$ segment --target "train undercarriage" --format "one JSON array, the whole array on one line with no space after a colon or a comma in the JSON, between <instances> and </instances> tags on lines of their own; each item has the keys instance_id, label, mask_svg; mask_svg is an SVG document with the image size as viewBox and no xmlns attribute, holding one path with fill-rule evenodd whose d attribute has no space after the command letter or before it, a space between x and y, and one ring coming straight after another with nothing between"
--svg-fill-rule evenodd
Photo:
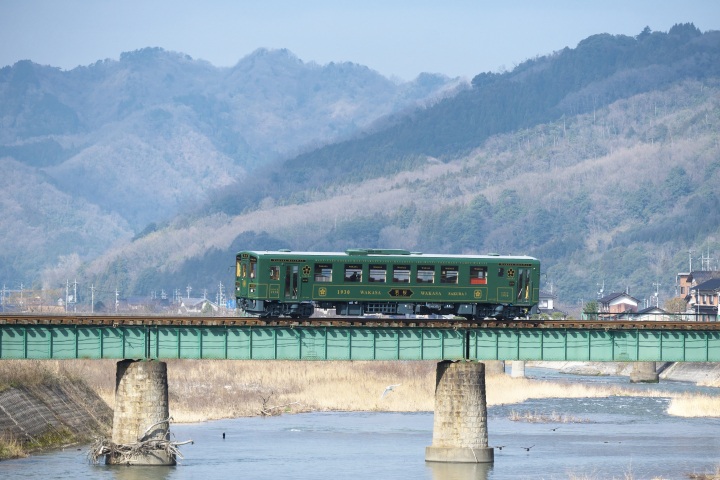
<instances>
[{"instance_id":1,"label":"train undercarriage","mask_svg":"<svg viewBox=\"0 0 720 480\"><path fill-rule=\"evenodd\" d=\"M501 319L523 318L529 316L529 308L505 304L467 303L414 303L392 302L287 302L252 300L238 297L238 307L247 314L256 315L262 318L277 318L282 316L294 318L308 318L312 316L316 308L327 309L335 309L337 315L359 317L365 315L451 315L465 318L469 320L481 320L486 318Z\"/></svg>"}]
</instances>

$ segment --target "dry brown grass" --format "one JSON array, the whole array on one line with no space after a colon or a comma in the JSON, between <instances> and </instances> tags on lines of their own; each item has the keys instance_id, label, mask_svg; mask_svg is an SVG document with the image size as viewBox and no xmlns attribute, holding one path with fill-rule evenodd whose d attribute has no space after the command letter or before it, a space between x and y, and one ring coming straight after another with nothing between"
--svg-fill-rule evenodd
<instances>
[{"instance_id":1,"label":"dry brown grass","mask_svg":"<svg viewBox=\"0 0 720 480\"><path fill-rule=\"evenodd\" d=\"M358 361L301 362L289 361L172 360L168 360L170 410L176 422L195 422L213 419L258 415L262 408L292 404L274 411L304 412L309 411L433 411L436 362ZM680 416L720 416L720 398L703 395L673 395L662 390L640 391L616 385L607 386L559 383L487 374L487 405L516 404L535 398L592 398L612 396L637 396L672 397L668 413ZM68 360L64 361L0 361L0 389L13 384L38 384L57 375L81 378L112 407L114 402L116 360ZM386 386L398 385L394 390L381 398Z\"/></svg>"},{"instance_id":2,"label":"dry brown grass","mask_svg":"<svg viewBox=\"0 0 720 480\"><path fill-rule=\"evenodd\" d=\"M48 362L33 360L5 360L0 362L0 392L14 385L26 385L31 386L46 383L56 377L55 367Z\"/></svg>"},{"instance_id":3,"label":"dry brown grass","mask_svg":"<svg viewBox=\"0 0 720 480\"><path fill-rule=\"evenodd\" d=\"M263 406L263 399L267 399L267 407L290 404L291 411L427 411L433 409L435 364L431 362L366 362L210 361L168 361L170 391L171 411L176 421L187 422L199 421L210 418L257 415ZM401 384L382 398L382 394L387 386Z\"/></svg>"},{"instance_id":4,"label":"dry brown grass","mask_svg":"<svg viewBox=\"0 0 720 480\"><path fill-rule=\"evenodd\" d=\"M668 414L683 417L720 417L720 398L708 395L689 395L685 394L671 398L668 410Z\"/></svg>"}]
</instances>

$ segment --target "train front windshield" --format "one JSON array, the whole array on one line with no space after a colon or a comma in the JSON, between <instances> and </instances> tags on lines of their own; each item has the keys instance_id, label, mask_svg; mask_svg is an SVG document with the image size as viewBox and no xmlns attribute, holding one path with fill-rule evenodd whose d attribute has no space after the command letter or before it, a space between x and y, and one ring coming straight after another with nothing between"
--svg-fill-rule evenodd
<instances>
[{"instance_id":1,"label":"train front windshield","mask_svg":"<svg viewBox=\"0 0 720 480\"><path fill-rule=\"evenodd\" d=\"M256 277L257 265L257 257L252 257L247 254L243 254L238 256L236 260L236 275L238 279L253 279Z\"/></svg>"}]
</instances>

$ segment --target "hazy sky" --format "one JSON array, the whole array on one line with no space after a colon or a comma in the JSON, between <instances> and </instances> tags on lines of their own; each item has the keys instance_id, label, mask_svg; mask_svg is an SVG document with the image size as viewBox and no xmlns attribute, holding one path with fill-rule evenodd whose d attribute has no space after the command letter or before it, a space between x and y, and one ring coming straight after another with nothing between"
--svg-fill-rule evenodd
<instances>
[{"instance_id":1,"label":"hazy sky","mask_svg":"<svg viewBox=\"0 0 720 480\"><path fill-rule=\"evenodd\" d=\"M193 2L168 0L0 0L0 68L23 59L67 69L105 59L118 59L120 53L147 47L159 47L188 54L218 66L231 66L258 48L287 48L305 62L327 63L349 61L370 67L384 75L410 80L423 71L470 78L480 72L508 69L529 58L576 45L582 39L597 33L636 35L647 25L654 31L668 31L673 24L692 22L702 31L720 30L720 1L710 0L471 0L373 0L355 1L333 0L208 0Z\"/></svg>"}]
</instances>

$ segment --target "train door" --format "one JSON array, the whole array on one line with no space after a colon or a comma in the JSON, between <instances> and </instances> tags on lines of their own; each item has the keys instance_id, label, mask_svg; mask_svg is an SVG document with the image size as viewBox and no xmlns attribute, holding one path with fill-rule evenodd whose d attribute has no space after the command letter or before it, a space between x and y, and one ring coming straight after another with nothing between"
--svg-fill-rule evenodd
<instances>
[{"instance_id":1,"label":"train door","mask_svg":"<svg viewBox=\"0 0 720 480\"><path fill-rule=\"evenodd\" d=\"M517 287L517 293L516 300L519 302L528 302L532 300L533 289L531 273L531 268L518 268Z\"/></svg>"},{"instance_id":2,"label":"train door","mask_svg":"<svg viewBox=\"0 0 720 480\"><path fill-rule=\"evenodd\" d=\"M236 293L236 297L247 296L247 283L246 279L247 273L247 254L243 254L236 257L236 276L235 283Z\"/></svg>"},{"instance_id":3,"label":"train door","mask_svg":"<svg viewBox=\"0 0 720 480\"><path fill-rule=\"evenodd\" d=\"M257 265L257 258L252 256L250 257L249 258L249 277L251 282L252 282L256 281Z\"/></svg>"},{"instance_id":4,"label":"train door","mask_svg":"<svg viewBox=\"0 0 720 480\"><path fill-rule=\"evenodd\" d=\"M281 285L281 265L270 265L269 272L268 297L269 299L278 300L280 299Z\"/></svg>"},{"instance_id":5,"label":"train door","mask_svg":"<svg viewBox=\"0 0 720 480\"><path fill-rule=\"evenodd\" d=\"M285 300L297 300L299 292L299 265L287 265L285 275L285 285L284 294Z\"/></svg>"}]
</instances>

